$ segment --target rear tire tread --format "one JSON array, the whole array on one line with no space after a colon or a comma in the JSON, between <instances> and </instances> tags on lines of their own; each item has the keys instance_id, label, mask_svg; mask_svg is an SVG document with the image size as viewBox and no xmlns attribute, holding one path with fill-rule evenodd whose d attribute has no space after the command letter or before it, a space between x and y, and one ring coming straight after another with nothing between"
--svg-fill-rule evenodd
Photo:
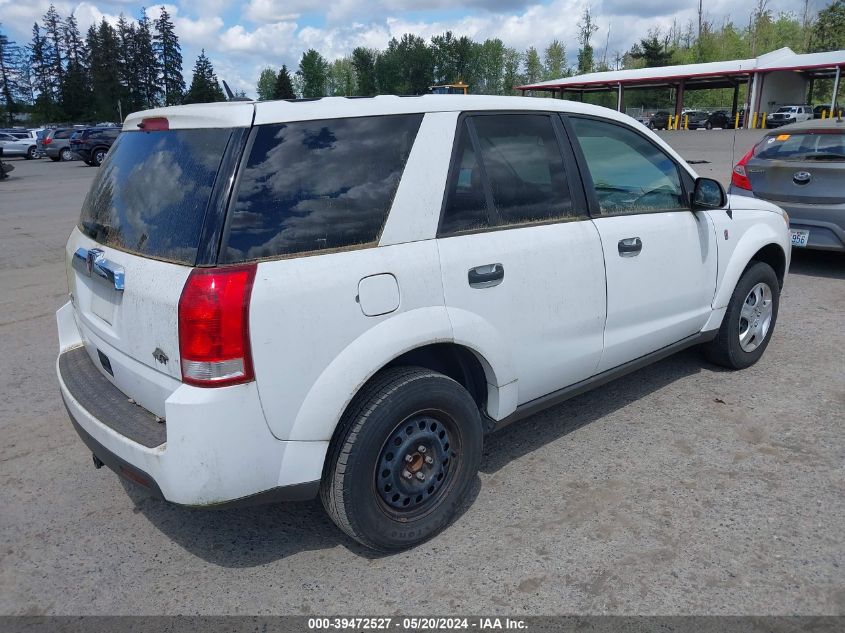
<instances>
[{"instance_id":1,"label":"rear tire tread","mask_svg":"<svg viewBox=\"0 0 845 633\"><path fill-rule=\"evenodd\" d=\"M344 496L344 477L351 452L355 449L356 439L361 429L376 409L395 392L408 384L420 379L442 379L458 383L449 377L434 371L419 367L394 367L379 372L357 393L342 417L326 458L320 489L320 496L326 511L341 530L360 543L370 548L381 551L387 551L383 545L374 542L353 524L346 510Z\"/></svg>"}]
</instances>

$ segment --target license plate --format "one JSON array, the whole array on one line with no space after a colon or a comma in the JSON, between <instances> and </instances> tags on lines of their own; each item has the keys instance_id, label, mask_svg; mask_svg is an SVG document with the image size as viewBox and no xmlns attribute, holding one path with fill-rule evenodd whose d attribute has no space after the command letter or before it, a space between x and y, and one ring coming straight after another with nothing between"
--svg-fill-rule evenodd
<instances>
[{"instance_id":1,"label":"license plate","mask_svg":"<svg viewBox=\"0 0 845 633\"><path fill-rule=\"evenodd\" d=\"M791 238L792 245L798 247L806 247L808 242L810 232L808 230L804 230L790 229L789 233Z\"/></svg>"}]
</instances>

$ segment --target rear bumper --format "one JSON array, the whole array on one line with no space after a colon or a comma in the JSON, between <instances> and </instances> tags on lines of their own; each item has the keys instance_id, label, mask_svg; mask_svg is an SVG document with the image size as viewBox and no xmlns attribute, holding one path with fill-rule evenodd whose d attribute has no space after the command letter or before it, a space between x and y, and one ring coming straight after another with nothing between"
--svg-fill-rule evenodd
<instances>
[{"instance_id":1,"label":"rear bumper","mask_svg":"<svg viewBox=\"0 0 845 633\"><path fill-rule=\"evenodd\" d=\"M845 204L831 205L804 204L774 200L767 200L783 208L790 217L790 229L809 230L808 249L845 252ZM751 192L731 186L729 190L731 194L765 199Z\"/></svg>"},{"instance_id":2,"label":"rear bumper","mask_svg":"<svg viewBox=\"0 0 845 633\"><path fill-rule=\"evenodd\" d=\"M160 423L147 411L116 396L117 389L81 347L82 340L72 341L78 334L71 305L67 304L57 312L61 349L56 370L62 397L75 428L85 444L100 460L120 475L144 487L153 495L180 505L214 507L313 498L317 493L328 442L280 441L272 435L265 421L255 383L210 389L182 385L165 401L166 422ZM160 426L158 437L152 423Z\"/></svg>"}]
</instances>

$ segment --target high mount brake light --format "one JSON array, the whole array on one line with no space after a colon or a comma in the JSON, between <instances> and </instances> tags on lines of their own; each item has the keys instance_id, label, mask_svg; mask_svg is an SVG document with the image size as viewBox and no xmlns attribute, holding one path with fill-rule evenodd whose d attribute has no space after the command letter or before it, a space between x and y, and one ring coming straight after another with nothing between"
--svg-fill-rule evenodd
<instances>
[{"instance_id":1,"label":"high mount brake light","mask_svg":"<svg viewBox=\"0 0 845 633\"><path fill-rule=\"evenodd\" d=\"M249 338L249 311L250 297L257 266L252 265L192 270L181 294L178 311L179 342L183 382L197 386L214 387L248 382L254 379Z\"/></svg>"},{"instance_id":2,"label":"high mount brake light","mask_svg":"<svg viewBox=\"0 0 845 633\"><path fill-rule=\"evenodd\" d=\"M165 131L169 130L169 122L167 118L163 117L153 117L144 119L136 125L140 129L147 132L152 131Z\"/></svg>"},{"instance_id":3,"label":"high mount brake light","mask_svg":"<svg viewBox=\"0 0 845 633\"><path fill-rule=\"evenodd\" d=\"M754 156L754 148L751 148L740 160L733 169L731 179L732 184L737 187L746 190L751 191L752 187L746 171L746 164Z\"/></svg>"}]
</instances>

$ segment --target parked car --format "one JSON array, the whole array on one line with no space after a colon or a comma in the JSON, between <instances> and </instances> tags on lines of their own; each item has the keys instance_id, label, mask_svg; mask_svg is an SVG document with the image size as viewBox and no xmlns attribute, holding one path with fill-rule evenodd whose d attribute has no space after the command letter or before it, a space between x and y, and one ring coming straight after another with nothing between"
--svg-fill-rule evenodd
<instances>
[{"instance_id":1,"label":"parked car","mask_svg":"<svg viewBox=\"0 0 845 633\"><path fill-rule=\"evenodd\" d=\"M765 123L768 128L775 128L793 123L814 119L812 107L807 105L792 105L779 107L776 111L766 116Z\"/></svg>"},{"instance_id":2,"label":"parked car","mask_svg":"<svg viewBox=\"0 0 845 633\"><path fill-rule=\"evenodd\" d=\"M704 127L709 130L714 128L733 129L735 119L730 112L722 110L718 110L709 114L704 123Z\"/></svg>"},{"instance_id":3,"label":"parked car","mask_svg":"<svg viewBox=\"0 0 845 633\"><path fill-rule=\"evenodd\" d=\"M798 123L770 132L736 164L732 173L731 193L770 201L782 207L789 215L792 245L796 247L845 252L845 142L845 119L824 119Z\"/></svg>"},{"instance_id":4,"label":"parked car","mask_svg":"<svg viewBox=\"0 0 845 633\"><path fill-rule=\"evenodd\" d=\"M701 110L688 110L683 113L682 122L685 122L688 129L697 129L706 127L706 125L710 115L708 112Z\"/></svg>"},{"instance_id":5,"label":"parked car","mask_svg":"<svg viewBox=\"0 0 845 633\"><path fill-rule=\"evenodd\" d=\"M661 110L654 113L650 119L648 125L649 129L668 129L669 118L671 113L667 111Z\"/></svg>"},{"instance_id":6,"label":"parked car","mask_svg":"<svg viewBox=\"0 0 845 633\"><path fill-rule=\"evenodd\" d=\"M37 144L37 139L27 133L0 132L0 144L2 144L4 151L4 157L23 157L29 160L38 157Z\"/></svg>"},{"instance_id":7,"label":"parked car","mask_svg":"<svg viewBox=\"0 0 845 633\"><path fill-rule=\"evenodd\" d=\"M103 128L95 127L78 131L70 137L70 147L74 154L90 166L100 166L112 145L122 130L118 127L107 127Z\"/></svg>"},{"instance_id":8,"label":"parked car","mask_svg":"<svg viewBox=\"0 0 845 633\"><path fill-rule=\"evenodd\" d=\"M365 545L384 552L404 549L431 537L448 525L476 479L485 433L687 347L701 344L710 360L736 370L758 362L772 336L791 249L784 212L774 204L741 196L728 200L719 182L698 176L666 143L625 115L592 105L551 99L439 95L191 105L131 114L92 186L66 248L70 301L57 312L60 347L57 370L61 393L75 427L99 466L106 465L154 494L176 504L199 507L319 496L339 528Z\"/></svg>"},{"instance_id":9,"label":"parked car","mask_svg":"<svg viewBox=\"0 0 845 633\"><path fill-rule=\"evenodd\" d=\"M38 142L38 147L40 152L54 161L68 161L73 159L73 153L70 146L70 139L75 130L72 128L58 128L48 130Z\"/></svg>"}]
</instances>

